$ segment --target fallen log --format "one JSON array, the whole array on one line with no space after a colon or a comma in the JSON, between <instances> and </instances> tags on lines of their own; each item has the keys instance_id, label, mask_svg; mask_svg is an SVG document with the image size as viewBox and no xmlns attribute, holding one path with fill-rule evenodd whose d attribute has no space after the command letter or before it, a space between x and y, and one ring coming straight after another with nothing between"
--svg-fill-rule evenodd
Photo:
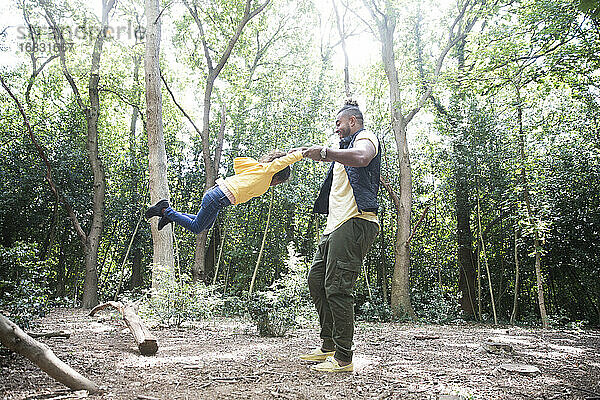
<instances>
[{"instance_id":1,"label":"fallen log","mask_svg":"<svg viewBox=\"0 0 600 400\"><path fill-rule=\"evenodd\" d=\"M0 313L0 342L9 349L27 358L35 364L52 378L73 390L86 390L91 393L99 393L100 389L97 385L77 372L58 358L48 346L35 340L28 335L10 320Z\"/></svg>"},{"instance_id":2,"label":"fallen log","mask_svg":"<svg viewBox=\"0 0 600 400\"><path fill-rule=\"evenodd\" d=\"M35 338L69 338L71 334L71 332L70 331L60 330L61 331L43 332L29 332L27 333L30 337Z\"/></svg>"},{"instance_id":3,"label":"fallen log","mask_svg":"<svg viewBox=\"0 0 600 400\"><path fill-rule=\"evenodd\" d=\"M88 316L93 316L95 313L108 307L112 307L119 311L133 335L139 350L142 355L155 355L158 349L157 339L143 323L139 316L137 315L137 311L134 306L130 304L124 305L120 302L110 301L109 302L101 304L93 308Z\"/></svg>"}]
</instances>

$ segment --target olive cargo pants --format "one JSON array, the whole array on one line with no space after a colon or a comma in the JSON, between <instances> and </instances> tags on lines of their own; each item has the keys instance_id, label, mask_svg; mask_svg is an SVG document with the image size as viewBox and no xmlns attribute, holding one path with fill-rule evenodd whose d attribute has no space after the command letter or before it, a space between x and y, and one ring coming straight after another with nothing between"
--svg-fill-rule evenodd
<instances>
[{"instance_id":1,"label":"olive cargo pants","mask_svg":"<svg viewBox=\"0 0 600 400\"><path fill-rule=\"evenodd\" d=\"M319 320L321 328L320 336L323 341L322 348L326 350L335 349L335 358L341 361L352 361L354 324L354 301L353 290L362 265L362 261L375 238L379 229L377 224L360 218L351 218L331 233L323 236L318 245L308 277L309 290L319 316Z\"/></svg>"}]
</instances>

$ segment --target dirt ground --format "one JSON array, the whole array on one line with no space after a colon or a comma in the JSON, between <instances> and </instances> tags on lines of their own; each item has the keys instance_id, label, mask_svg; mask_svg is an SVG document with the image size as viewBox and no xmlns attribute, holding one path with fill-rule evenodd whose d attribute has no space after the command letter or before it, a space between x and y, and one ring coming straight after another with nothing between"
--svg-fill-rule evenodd
<instances>
[{"instance_id":1,"label":"dirt ground","mask_svg":"<svg viewBox=\"0 0 600 400\"><path fill-rule=\"evenodd\" d=\"M600 399L600 332L505 328L501 329L469 324L439 326L391 323L358 323L355 338L355 373L331 374L310 371L308 362L298 361L297 355L316 346L318 337L316 329L298 329L281 338L259 337L251 325L241 320L222 319L207 321L192 328L153 330L159 341L159 352L154 356L141 356L123 321L110 317L108 310L90 318L80 309L56 309L42 319L36 330L72 330L70 339L39 339L50 347L58 357L103 388L104 394L88 395L90 399L430 399L442 400L475 399ZM26 359L1 348L0 353L0 398L9 400L24 399L60 399L85 397L86 393L69 392ZM537 367L540 373L529 375L504 371L503 364L524 364ZM512 345L512 353L501 350L497 354L484 349L483 345L490 337L496 342Z\"/></svg>"}]
</instances>

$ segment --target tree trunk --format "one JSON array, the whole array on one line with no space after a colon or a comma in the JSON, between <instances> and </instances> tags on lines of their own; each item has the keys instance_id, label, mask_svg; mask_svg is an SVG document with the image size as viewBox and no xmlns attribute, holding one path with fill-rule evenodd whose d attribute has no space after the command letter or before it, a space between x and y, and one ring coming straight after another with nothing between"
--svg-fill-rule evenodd
<instances>
[{"instance_id":1,"label":"tree trunk","mask_svg":"<svg viewBox=\"0 0 600 400\"><path fill-rule=\"evenodd\" d=\"M519 129L519 151L521 162L521 176L523 187L523 195L526 206L529 223L533 226L534 234L535 271L536 272L537 294L542 324L543 328L548 328L548 318L546 312L544 296L543 279L541 272L541 245L539 237L539 233L535 225L528 184L526 169L525 140L525 135L523 127L522 112L522 101L520 93L520 86L516 84L517 113Z\"/></svg>"},{"instance_id":2,"label":"tree trunk","mask_svg":"<svg viewBox=\"0 0 600 400\"><path fill-rule=\"evenodd\" d=\"M46 236L39 254L40 261L46 260L48 254L51 250L54 244L55 240L56 232L58 221L58 215L59 203L58 199L55 199L53 207L53 212L49 219L49 227Z\"/></svg>"},{"instance_id":3,"label":"tree trunk","mask_svg":"<svg viewBox=\"0 0 600 400\"><path fill-rule=\"evenodd\" d=\"M129 154L130 158L129 162L130 168L130 201L131 217L130 226L133 231L135 223L135 215L138 213L141 206L142 198L138 193L138 175L140 171L138 167L136 147L137 139L136 135L138 115L140 111L138 105L141 95L138 84L139 76L139 71L142 59L142 55L135 55L133 58L134 67L133 72L133 85L132 112L130 121L129 142ZM137 234L132 241L132 272L128 286L131 290L142 286L142 267L141 263L142 255L138 244L139 240Z\"/></svg>"},{"instance_id":4,"label":"tree trunk","mask_svg":"<svg viewBox=\"0 0 600 400\"><path fill-rule=\"evenodd\" d=\"M88 89L90 106L86 109L87 131L87 145L88 155L93 175L93 205L92 224L84 245L85 255L85 273L82 303L82 308L91 308L98 303L98 277L97 273L98 263L98 254L103 226L103 221L105 190L105 171L99 155L99 148L98 121L100 109L99 100L100 62L104 41L105 32L108 27L108 16L116 1L111 0L103 3L101 31L97 37L92 55L91 68Z\"/></svg>"},{"instance_id":5,"label":"tree trunk","mask_svg":"<svg viewBox=\"0 0 600 400\"><path fill-rule=\"evenodd\" d=\"M59 255L57 267L56 285L56 289L55 293L58 298L63 298L66 294L65 286L66 278L65 262L66 256L65 250L66 232L66 228L63 233L62 238L60 245Z\"/></svg>"},{"instance_id":6,"label":"tree trunk","mask_svg":"<svg viewBox=\"0 0 600 400\"><path fill-rule=\"evenodd\" d=\"M169 190L167 178L167 162L165 144L163 135L161 83L159 62L161 31L161 24L159 16L159 0L145 0L146 16L146 43L144 64L145 68L145 76L146 96L148 145L150 202L154 204L164 198L169 200ZM152 288L159 288L159 271L166 268L169 273L174 270L175 263L173 251L173 242L172 229L168 228L158 231L156 218L152 219L151 230L153 241L153 265ZM167 272L167 277L172 275Z\"/></svg>"},{"instance_id":7,"label":"tree trunk","mask_svg":"<svg viewBox=\"0 0 600 400\"><path fill-rule=\"evenodd\" d=\"M214 271L212 284L215 285L217 281L220 263L221 263L223 252L225 240L227 233L227 232L223 226L223 230L221 233L221 239L219 248L219 252L217 262L216 262Z\"/></svg>"},{"instance_id":8,"label":"tree trunk","mask_svg":"<svg viewBox=\"0 0 600 400\"><path fill-rule=\"evenodd\" d=\"M397 71L395 66L393 34L395 29L395 19L383 19L379 25L382 58L389 85L391 123L398 152L398 160L400 188L400 193L396 207L397 214L396 223L396 235L394 247L395 263L392 279L391 296L391 305L395 315L400 316L404 314L414 318L415 314L410 301L410 249L408 241L411 230L412 178L408 147L406 136L407 121L399 109L400 99L400 91Z\"/></svg>"},{"instance_id":9,"label":"tree trunk","mask_svg":"<svg viewBox=\"0 0 600 400\"><path fill-rule=\"evenodd\" d=\"M490 300L492 308L494 320L494 324L497 325L498 323L494 295L493 286L491 280L491 276L488 264L487 256L485 247L485 243L483 237L481 223L481 215L478 185L478 181L476 177L476 181L477 211L477 216L478 232L481 245L482 254L484 262L486 268L486 272L488 280L488 284L490 295ZM481 309L480 311L480 320L481 318Z\"/></svg>"},{"instance_id":10,"label":"tree trunk","mask_svg":"<svg viewBox=\"0 0 600 400\"><path fill-rule=\"evenodd\" d=\"M387 304L388 300L387 279L386 259L385 254L386 242L385 231L386 233L385 220L385 207L382 205L382 209L379 215L382 216L381 224L380 241L380 251L378 263L377 276L377 285L381 288L382 292L382 296L384 304Z\"/></svg>"},{"instance_id":11,"label":"tree trunk","mask_svg":"<svg viewBox=\"0 0 600 400\"><path fill-rule=\"evenodd\" d=\"M274 199L274 189L272 188L269 190L271 191L270 200L267 218L266 224L262 240L261 246L253 273L249 290L249 295L251 295L253 291L254 286L257 274L258 268L261 262L270 223L271 216Z\"/></svg>"},{"instance_id":12,"label":"tree trunk","mask_svg":"<svg viewBox=\"0 0 600 400\"><path fill-rule=\"evenodd\" d=\"M96 38L91 58L90 78L88 84L89 106L84 103L76 83L66 66L65 41L61 31L47 5L43 4L47 19L53 28L53 33L60 57L63 72L71 87L76 100L85 117L87 126L86 139L86 146L93 177L93 193L92 218L90 230L87 234L82 229L73 210L63 197L59 195L50 178L50 167L47 161L49 182L56 196L61 199L73 223L75 229L81 241L84 255L85 273L82 300L82 307L90 308L98 303L98 284L97 265L99 245L103 227L103 212L105 193L105 172L99 155L98 142L98 120L100 108L99 101L100 61L110 12L115 4L115 0L109 0L102 3L102 10L101 29Z\"/></svg>"},{"instance_id":13,"label":"tree trunk","mask_svg":"<svg viewBox=\"0 0 600 400\"><path fill-rule=\"evenodd\" d=\"M129 283L129 289L134 290L142 287L143 283L142 268L142 254L139 248L135 248L133 251L132 268L132 274Z\"/></svg>"},{"instance_id":14,"label":"tree trunk","mask_svg":"<svg viewBox=\"0 0 600 400\"><path fill-rule=\"evenodd\" d=\"M333 9L335 13L337 30L339 35L344 57L344 82L345 94L347 98L350 98L352 94L350 87L349 68L349 62L346 45L346 39L347 35L345 31L345 26L340 18L335 0L332 0Z\"/></svg>"},{"instance_id":15,"label":"tree trunk","mask_svg":"<svg viewBox=\"0 0 600 400\"><path fill-rule=\"evenodd\" d=\"M511 326L515 322L518 310L519 281L520 278L519 273L518 243L518 230L515 224L514 239L514 250L515 272L515 282L513 302L513 307L510 319Z\"/></svg>"},{"instance_id":16,"label":"tree trunk","mask_svg":"<svg viewBox=\"0 0 600 400\"><path fill-rule=\"evenodd\" d=\"M390 184L381 179L381 182L389 194L395 207L397 216L396 221L396 234L394 246L395 264L392 276L391 299L391 305L395 315L400 317L406 315L412 318L416 317L410 303L409 282L409 265L401 264L400 255L403 249L408 252L409 246L410 229L407 235L403 235L399 232L401 228L399 224L401 212L401 201L394 191Z\"/></svg>"},{"instance_id":17,"label":"tree trunk","mask_svg":"<svg viewBox=\"0 0 600 400\"><path fill-rule=\"evenodd\" d=\"M34 363L51 377L61 383L73 390L87 390L91 393L96 393L100 392L99 387L91 381L81 375L59 359L55 355L48 346L35 340L25 333L16 325L2 314L0 314L0 342L9 349L24 356Z\"/></svg>"}]
</instances>

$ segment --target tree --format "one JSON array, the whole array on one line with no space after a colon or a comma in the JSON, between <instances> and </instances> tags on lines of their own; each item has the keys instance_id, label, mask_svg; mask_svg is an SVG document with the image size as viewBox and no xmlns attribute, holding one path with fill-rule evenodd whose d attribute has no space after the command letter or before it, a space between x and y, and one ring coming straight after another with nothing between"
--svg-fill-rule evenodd
<instances>
[{"instance_id":1,"label":"tree","mask_svg":"<svg viewBox=\"0 0 600 400\"><path fill-rule=\"evenodd\" d=\"M91 59L90 74L88 84L89 104L85 103L80 93L77 85L67 66L66 59L66 52L67 46L62 32L57 22L49 4L44 1L41 2L47 21L51 27L59 54L63 72L73 92L76 101L85 117L87 125L86 145L90 164L93 175L93 197L92 222L89 232L85 234L73 212L69 214L82 243L85 257L85 277L82 298L82 307L91 308L98 303L98 278L97 274L98 252L102 232L106 182L104 169L100 156L98 146L98 120L100 112L99 84L100 80L100 61L105 37L109 22L109 14L115 4L115 0L103 0L101 24L95 41Z\"/></svg>"},{"instance_id":2,"label":"tree","mask_svg":"<svg viewBox=\"0 0 600 400\"><path fill-rule=\"evenodd\" d=\"M264 10L271 0L267 0L261 4L253 7L253 1L246 0L243 7L243 11L231 35L225 38L227 44L220 55L214 53L209 45L208 38L205 33L204 24L201 19L197 5L188 1L184 2L199 30L199 37L203 48L207 71L204 92L202 128L201 132L202 152L206 178L204 191L215 185L221 156L224 135L220 133L214 148L214 156L211 155L210 134L210 114L212 102L211 98L216 80L229 58L244 28L249 21ZM207 236L206 230L197 236L194 267L192 269L192 276L194 281L207 278L205 274L205 256ZM213 63L213 57L218 61Z\"/></svg>"},{"instance_id":3,"label":"tree","mask_svg":"<svg viewBox=\"0 0 600 400\"><path fill-rule=\"evenodd\" d=\"M146 128L148 133L149 161L149 178L150 200L153 205L161 199L170 199L167 177L167 160L163 133L162 110L161 78L159 61L160 55L161 25L158 0L146 0L145 6L146 10L146 49L144 63L145 67L146 103L146 111L147 117ZM159 276L157 268L166 268L170 270L174 269L175 263L173 251L173 237L171 228L158 231L156 222L152 222L152 233L154 248L154 265L152 285L155 289L159 283Z\"/></svg>"},{"instance_id":4,"label":"tree","mask_svg":"<svg viewBox=\"0 0 600 400\"><path fill-rule=\"evenodd\" d=\"M394 247L395 261L392 283L392 307L397 315L406 314L412 317L415 316L410 300L410 246L409 239L411 232L412 181L409 149L406 136L408 125L430 97L435 83L440 75L445 57L450 50L467 35L475 23L477 17L470 17L469 12L474 9L476 3L468 0L459 6L459 12L449 29L447 41L435 61L435 68L428 82L423 82L424 90L419 94L415 104L405 111L404 106L407 102L402 97L402 93L398 77L394 48L395 40L394 35L398 17L398 10L390 0L380 1L364 1L378 32L374 32L381 44L381 55L383 65L389 85L391 124L395 139L398 153L398 167L400 192L396 210L397 214L397 226L395 243Z\"/></svg>"}]
</instances>

